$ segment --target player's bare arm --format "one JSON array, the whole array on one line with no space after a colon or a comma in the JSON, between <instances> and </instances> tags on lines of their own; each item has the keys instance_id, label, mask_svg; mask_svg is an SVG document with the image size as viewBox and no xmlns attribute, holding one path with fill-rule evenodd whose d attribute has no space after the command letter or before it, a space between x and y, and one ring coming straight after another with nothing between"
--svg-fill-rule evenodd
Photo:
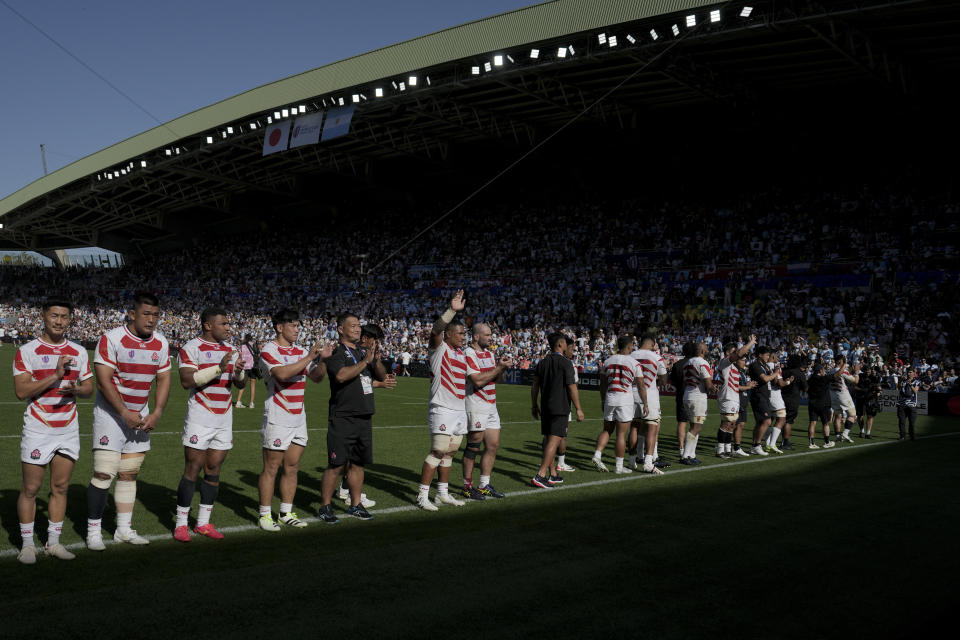
<instances>
[{"instance_id":1,"label":"player's bare arm","mask_svg":"<svg viewBox=\"0 0 960 640\"><path fill-rule=\"evenodd\" d=\"M149 432L156 428L157 423L161 417L168 400L171 383L171 373L169 370L162 373L157 373L155 392L155 405L153 411L146 416L143 420L140 428L144 431Z\"/></svg>"},{"instance_id":2,"label":"player's bare arm","mask_svg":"<svg viewBox=\"0 0 960 640\"><path fill-rule=\"evenodd\" d=\"M333 345L328 343L329 344L324 345L316 359L316 366L306 375L310 380L316 383L321 382L325 377L327 373L326 361L332 354L334 349Z\"/></svg>"},{"instance_id":3,"label":"player's bare arm","mask_svg":"<svg viewBox=\"0 0 960 640\"><path fill-rule=\"evenodd\" d=\"M14 379L15 394L19 400L23 401L39 395L51 387L59 383L67 373L71 364L73 363L73 357L66 355L61 355L58 359L56 370L51 374L40 380L34 381L31 373L24 373L16 375Z\"/></svg>"},{"instance_id":4,"label":"player's bare arm","mask_svg":"<svg viewBox=\"0 0 960 640\"><path fill-rule=\"evenodd\" d=\"M584 419L584 413L580 404L579 394L577 385L575 383L567 385L571 400L576 410L577 421L581 423Z\"/></svg>"},{"instance_id":5,"label":"player's bare arm","mask_svg":"<svg viewBox=\"0 0 960 640\"><path fill-rule=\"evenodd\" d=\"M511 367L513 362L511 356L502 356L499 360L494 368L486 372L473 374L469 376L470 381L478 388L482 388L492 381L499 380L504 375L505 371Z\"/></svg>"},{"instance_id":6,"label":"player's bare arm","mask_svg":"<svg viewBox=\"0 0 960 640\"><path fill-rule=\"evenodd\" d=\"M538 419L540 418L540 412L538 404L538 401L540 389L540 382L539 377L535 376L531 389L531 399L532 403L531 412L533 418Z\"/></svg>"},{"instance_id":7,"label":"player's bare arm","mask_svg":"<svg viewBox=\"0 0 960 640\"><path fill-rule=\"evenodd\" d=\"M139 429L143 420L140 414L127 408L113 382L113 367L104 364L94 363L97 383L97 389L100 393L114 410L123 420L127 427L131 429Z\"/></svg>"},{"instance_id":8,"label":"player's bare arm","mask_svg":"<svg viewBox=\"0 0 960 640\"><path fill-rule=\"evenodd\" d=\"M313 344L311 348L305 356L299 360L290 364L274 367L270 370L270 374L279 382L286 382L292 378L303 373L311 361L321 356L323 352L324 348L318 341Z\"/></svg>"},{"instance_id":9,"label":"player's bare arm","mask_svg":"<svg viewBox=\"0 0 960 640\"><path fill-rule=\"evenodd\" d=\"M443 339L444 332L448 324L452 322L457 312L462 311L465 305L464 291L461 289L456 292L452 298L448 308L434 324L432 328L429 343L430 349L435 349L440 346Z\"/></svg>"}]
</instances>

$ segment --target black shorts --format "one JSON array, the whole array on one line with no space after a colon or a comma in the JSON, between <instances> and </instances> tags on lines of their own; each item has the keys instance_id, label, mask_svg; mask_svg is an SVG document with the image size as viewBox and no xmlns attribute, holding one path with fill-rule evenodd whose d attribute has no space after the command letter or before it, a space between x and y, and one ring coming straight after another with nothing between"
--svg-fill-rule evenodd
<instances>
[{"instance_id":1,"label":"black shorts","mask_svg":"<svg viewBox=\"0 0 960 640\"><path fill-rule=\"evenodd\" d=\"M824 425L829 424L832 413L831 405L824 405L820 406L814 405L808 405L809 422L821 421Z\"/></svg>"},{"instance_id":2,"label":"black shorts","mask_svg":"<svg viewBox=\"0 0 960 640\"><path fill-rule=\"evenodd\" d=\"M678 423L685 422L689 422L689 418L687 414L685 406L683 402L683 394L678 392L676 396L676 419Z\"/></svg>"},{"instance_id":3,"label":"black shorts","mask_svg":"<svg viewBox=\"0 0 960 640\"><path fill-rule=\"evenodd\" d=\"M755 395L750 398L755 420L758 423L771 419L772 410L768 401L760 395Z\"/></svg>"},{"instance_id":4,"label":"black shorts","mask_svg":"<svg viewBox=\"0 0 960 640\"><path fill-rule=\"evenodd\" d=\"M878 399L871 399L864 402L864 411L862 415L869 417L875 417L879 412L880 408Z\"/></svg>"},{"instance_id":5,"label":"black shorts","mask_svg":"<svg viewBox=\"0 0 960 640\"><path fill-rule=\"evenodd\" d=\"M865 415L865 400L861 399L856 399L854 403L856 414L858 416Z\"/></svg>"},{"instance_id":6,"label":"black shorts","mask_svg":"<svg viewBox=\"0 0 960 640\"><path fill-rule=\"evenodd\" d=\"M569 429L569 415L541 415L541 434L544 436L551 436L566 437Z\"/></svg>"},{"instance_id":7,"label":"black shorts","mask_svg":"<svg viewBox=\"0 0 960 640\"><path fill-rule=\"evenodd\" d=\"M327 445L329 465L333 467L341 466L349 462L363 466L373 462L372 437L372 415L364 416L339 416L330 418L328 422Z\"/></svg>"},{"instance_id":8,"label":"black shorts","mask_svg":"<svg viewBox=\"0 0 960 640\"><path fill-rule=\"evenodd\" d=\"M737 420L737 424L741 423L746 424L748 419L748 411L746 403L741 402L739 410L739 414Z\"/></svg>"},{"instance_id":9,"label":"black shorts","mask_svg":"<svg viewBox=\"0 0 960 640\"><path fill-rule=\"evenodd\" d=\"M258 367L254 367L250 369L245 369L244 371L247 377L253 379L262 379L262 375Z\"/></svg>"},{"instance_id":10,"label":"black shorts","mask_svg":"<svg viewBox=\"0 0 960 640\"><path fill-rule=\"evenodd\" d=\"M787 405L786 409L785 424L794 424L799 414L799 405Z\"/></svg>"}]
</instances>

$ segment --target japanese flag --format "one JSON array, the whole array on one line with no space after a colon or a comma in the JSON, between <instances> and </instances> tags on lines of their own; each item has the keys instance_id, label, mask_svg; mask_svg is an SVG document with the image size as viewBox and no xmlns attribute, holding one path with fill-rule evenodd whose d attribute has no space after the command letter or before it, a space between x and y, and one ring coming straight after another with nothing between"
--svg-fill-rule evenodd
<instances>
[{"instance_id":1,"label":"japanese flag","mask_svg":"<svg viewBox=\"0 0 960 640\"><path fill-rule=\"evenodd\" d=\"M288 147L288 142L291 125L291 120L286 121L268 126L265 130L265 134L263 148L263 155L265 156L274 152L286 150Z\"/></svg>"}]
</instances>

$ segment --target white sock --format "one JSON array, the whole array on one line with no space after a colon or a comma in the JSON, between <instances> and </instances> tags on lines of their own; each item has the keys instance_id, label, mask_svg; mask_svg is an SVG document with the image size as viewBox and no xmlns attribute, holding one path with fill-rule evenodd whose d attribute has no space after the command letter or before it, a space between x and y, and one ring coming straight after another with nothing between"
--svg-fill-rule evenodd
<instances>
[{"instance_id":1,"label":"white sock","mask_svg":"<svg viewBox=\"0 0 960 640\"><path fill-rule=\"evenodd\" d=\"M190 507L183 507L177 504L176 513L176 527L188 526L188 522Z\"/></svg>"},{"instance_id":2,"label":"white sock","mask_svg":"<svg viewBox=\"0 0 960 640\"><path fill-rule=\"evenodd\" d=\"M724 452L727 453L732 453L733 447L732 443L728 442L724 444Z\"/></svg>"},{"instance_id":3,"label":"white sock","mask_svg":"<svg viewBox=\"0 0 960 640\"><path fill-rule=\"evenodd\" d=\"M213 507L213 505L207 505L201 504L198 511L197 526L200 527L209 524L210 519Z\"/></svg>"},{"instance_id":4,"label":"white sock","mask_svg":"<svg viewBox=\"0 0 960 640\"><path fill-rule=\"evenodd\" d=\"M130 512L117 512L117 533L125 533L131 529L132 519L132 511Z\"/></svg>"},{"instance_id":5,"label":"white sock","mask_svg":"<svg viewBox=\"0 0 960 640\"><path fill-rule=\"evenodd\" d=\"M850 432L850 429L848 428L844 428L842 434L844 437L848 437Z\"/></svg>"},{"instance_id":6,"label":"white sock","mask_svg":"<svg viewBox=\"0 0 960 640\"><path fill-rule=\"evenodd\" d=\"M781 432L781 428L773 427L770 432L770 446L776 446L779 437Z\"/></svg>"},{"instance_id":7,"label":"white sock","mask_svg":"<svg viewBox=\"0 0 960 640\"><path fill-rule=\"evenodd\" d=\"M695 457L696 443L696 437L688 432L686 435L684 448L683 451L683 457L688 458Z\"/></svg>"},{"instance_id":8,"label":"white sock","mask_svg":"<svg viewBox=\"0 0 960 640\"><path fill-rule=\"evenodd\" d=\"M694 442L692 454L692 457L696 458L696 451L699 441L699 439L700 435L698 434L694 436Z\"/></svg>"},{"instance_id":9,"label":"white sock","mask_svg":"<svg viewBox=\"0 0 960 640\"><path fill-rule=\"evenodd\" d=\"M558 464L561 466L565 466L565 454L562 454L558 455ZM481 483L482 481L483 475L482 477L481 475ZM485 485L481 485L481 487L483 486Z\"/></svg>"},{"instance_id":10,"label":"white sock","mask_svg":"<svg viewBox=\"0 0 960 640\"><path fill-rule=\"evenodd\" d=\"M293 510L292 503L281 503L279 509L280 513L287 514Z\"/></svg>"},{"instance_id":11,"label":"white sock","mask_svg":"<svg viewBox=\"0 0 960 640\"><path fill-rule=\"evenodd\" d=\"M596 450L593 456L595 459L600 460L602 456L602 450Z\"/></svg>"},{"instance_id":12,"label":"white sock","mask_svg":"<svg viewBox=\"0 0 960 640\"><path fill-rule=\"evenodd\" d=\"M643 460L643 464L645 468L653 467L654 457L648 454L644 456Z\"/></svg>"},{"instance_id":13,"label":"white sock","mask_svg":"<svg viewBox=\"0 0 960 640\"><path fill-rule=\"evenodd\" d=\"M34 522L28 523L20 523L20 531L22 539L22 547L35 547L34 536L33 538Z\"/></svg>"},{"instance_id":14,"label":"white sock","mask_svg":"<svg viewBox=\"0 0 960 640\"><path fill-rule=\"evenodd\" d=\"M438 495L443 496L448 495L448 483L438 482Z\"/></svg>"},{"instance_id":15,"label":"white sock","mask_svg":"<svg viewBox=\"0 0 960 640\"><path fill-rule=\"evenodd\" d=\"M430 486L428 485L420 484L419 487L419 495L425 498L428 498Z\"/></svg>"},{"instance_id":16,"label":"white sock","mask_svg":"<svg viewBox=\"0 0 960 640\"><path fill-rule=\"evenodd\" d=\"M271 509L271 505L259 505L259 512L261 517L272 517Z\"/></svg>"},{"instance_id":17,"label":"white sock","mask_svg":"<svg viewBox=\"0 0 960 640\"><path fill-rule=\"evenodd\" d=\"M59 543L62 531L63 522L48 522L48 539L47 543L50 547Z\"/></svg>"},{"instance_id":18,"label":"white sock","mask_svg":"<svg viewBox=\"0 0 960 640\"><path fill-rule=\"evenodd\" d=\"M653 456L655 460L658 456L658 444L655 444L653 452Z\"/></svg>"},{"instance_id":19,"label":"white sock","mask_svg":"<svg viewBox=\"0 0 960 640\"><path fill-rule=\"evenodd\" d=\"M101 519L87 519L87 537L102 537Z\"/></svg>"},{"instance_id":20,"label":"white sock","mask_svg":"<svg viewBox=\"0 0 960 640\"><path fill-rule=\"evenodd\" d=\"M483 488L490 484L490 476L486 476L482 475L480 477L480 481L479 488Z\"/></svg>"},{"instance_id":21,"label":"white sock","mask_svg":"<svg viewBox=\"0 0 960 640\"><path fill-rule=\"evenodd\" d=\"M623 470L624 458L620 457L616 457L615 460L616 469L619 470Z\"/></svg>"}]
</instances>

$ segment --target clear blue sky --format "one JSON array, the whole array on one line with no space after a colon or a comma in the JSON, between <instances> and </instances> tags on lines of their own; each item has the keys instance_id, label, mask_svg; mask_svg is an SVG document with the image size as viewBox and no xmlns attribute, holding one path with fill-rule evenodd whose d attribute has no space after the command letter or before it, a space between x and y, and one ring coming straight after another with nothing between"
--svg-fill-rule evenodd
<instances>
[{"instance_id":1,"label":"clear blue sky","mask_svg":"<svg viewBox=\"0 0 960 640\"><path fill-rule=\"evenodd\" d=\"M46 145L49 172L157 125L154 121L10 11L2 2L6 2L163 122L246 90L367 51L477 19L537 3L533 0L355 0L351 2L280 0L271 3L242 0L164 0L158 3L141 0L3 0L0 4L0 117L4 144L0 160L0 199L43 175L39 144Z\"/></svg>"}]
</instances>

